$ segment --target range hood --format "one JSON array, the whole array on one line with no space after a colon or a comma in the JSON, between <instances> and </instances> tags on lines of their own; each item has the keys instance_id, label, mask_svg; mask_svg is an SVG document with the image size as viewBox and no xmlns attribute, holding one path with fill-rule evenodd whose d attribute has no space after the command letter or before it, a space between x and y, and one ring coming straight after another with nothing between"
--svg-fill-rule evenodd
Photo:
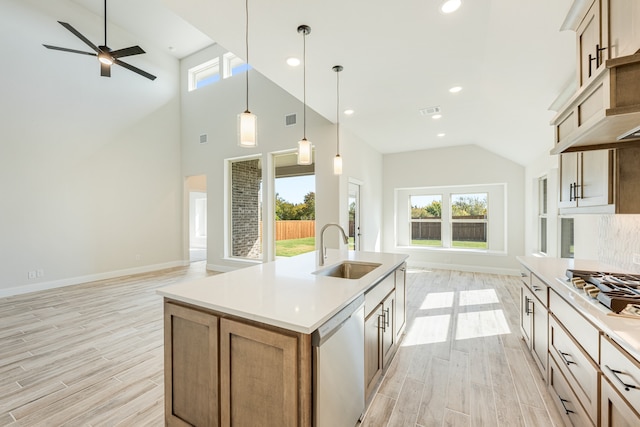
<instances>
[{"instance_id":1,"label":"range hood","mask_svg":"<svg viewBox=\"0 0 640 427\"><path fill-rule=\"evenodd\" d=\"M608 60L603 68L593 78L590 82L579 89L565 104L551 122L555 132L555 144L550 154L558 154L566 152L613 148L627 145L633 141L640 141L640 53Z\"/></svg>"}]
</instances>

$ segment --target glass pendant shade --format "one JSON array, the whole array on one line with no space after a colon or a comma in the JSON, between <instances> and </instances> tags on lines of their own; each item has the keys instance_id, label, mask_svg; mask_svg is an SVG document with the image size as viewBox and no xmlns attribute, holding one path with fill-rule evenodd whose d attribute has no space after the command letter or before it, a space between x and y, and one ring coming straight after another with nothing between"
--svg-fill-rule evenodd
<instances>
[{"instance_id":1,"label":"glass pendant shade","mask_svg":"<svg viewBox=\"0 0 640 427\"><path fill-rule=\"evenodd\" d=\"M246 110L245 112L238 114L238 146L249 148L250 147L257 147L257 116L253 114Z\"/></svg>"},{"instance_id":2,"label":"glass pendant shade","mask_svg":"<svg viewBox=\"0 0 640 427\"><path fill-rule=\"evenodd\" d=\"M342 161L342 157L338 154L334 157L334 165L333 163L334 170L334 174L337 175L341 175L342 173L342 165L343 165Z\"/></svg>"},{"instance_id":3,"label":"glass pendant shade","mask_svg":"<svg viewBox=\"0 0 640 427\"><path fill-rule=\"evenodd\" d=\"M312 165L312 147L311 142L304 138L298 142L297 165Z\"/></svg>"}]
</instances>

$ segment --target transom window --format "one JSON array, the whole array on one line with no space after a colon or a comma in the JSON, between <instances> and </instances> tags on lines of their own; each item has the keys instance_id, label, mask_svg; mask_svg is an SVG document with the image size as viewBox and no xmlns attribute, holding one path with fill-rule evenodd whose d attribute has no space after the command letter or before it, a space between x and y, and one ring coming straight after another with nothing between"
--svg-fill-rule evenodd
<instances>
[{"instance_id":1,"label":"transom window","mask_svg":"<svg viewBox=\"0 0 640 427\"><path fill-rule=\"evenodd\" d=\"M219 57L214 58L189 69L188 72L188 90L193 91L214 83L219 81L221 77L225 79L244 72L248 71L249 67L243 60L231 52L228 52Z\"/></svg>"}]
</instances>

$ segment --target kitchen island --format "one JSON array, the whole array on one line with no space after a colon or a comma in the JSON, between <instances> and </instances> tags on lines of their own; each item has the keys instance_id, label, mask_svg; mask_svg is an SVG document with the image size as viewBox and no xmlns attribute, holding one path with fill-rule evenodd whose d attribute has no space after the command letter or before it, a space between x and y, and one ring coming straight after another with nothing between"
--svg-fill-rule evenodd
<instances>
[{"instance_id":1,"label":"kitchen island","mask_svg":"<svg viewBox=\"0 0 640 427\"><path fill-rule=\"evenodd\" d=\"M351 304L361 301L376 332L365 335L364 388L369 390L392 355L394 346L404 326L405 289L404 284L404 263L408 255L330 250L324 266L318 265L318 253L314 252L163 288L157 291L165 300L165 415L166 425L215 425L308 426L314 425L314 404L318 404L314 394L314 363L312 334ZM374 269L357 279L349 279L325 275L335 266L346 261L369 264Z\"/></svg>"}]
</instances>

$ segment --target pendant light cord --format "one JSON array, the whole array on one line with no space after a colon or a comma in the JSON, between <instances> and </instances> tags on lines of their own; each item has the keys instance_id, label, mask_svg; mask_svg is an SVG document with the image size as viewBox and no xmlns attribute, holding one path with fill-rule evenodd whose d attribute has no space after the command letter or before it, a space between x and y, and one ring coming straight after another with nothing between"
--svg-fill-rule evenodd
<instances>
[{"instance_id":1,"label":"pendant light cord","mask_svg":"<svg viewBox=\"0 0 640 427\"><path fill-rule=\"evenodd\" d=\"M340 133L340 112L339 114L340 107L339 109L340 101L339 80L340 71L336 71L337 79L337 83L336 87L337 97L336 111L337 123L336 129L337 139L336 137L337 145L337 154L339 157L340 151L340 141L339 137Z\"/></svg>"},{"instance_id":2,"label":"pendant light cord","mask_svg":"<svg viewBox=\"0 0 640 427\"><path fill-rule=\"evenodd\" d=\"M249 84L248 80L249 66L249 44L248 40L249 34L249 17L248 4L248 0L245 0L245 37L246 57L246 61L247 67L245 79L246 83L246 110L245 112L249 113Z\"/></svg>"},{"instance_id":3,"label":"pendant light cord","mask_svg":"<svg viewBox=\"0 0 640 427\"><path fill-rule=\"evenodd\" d=\"M306 101L306 37L307 33L305 30L303 33L303 104L304 108L303 121L303 139L306 140L306 112L307 108Z\"/></svg>"}]
</instances>

